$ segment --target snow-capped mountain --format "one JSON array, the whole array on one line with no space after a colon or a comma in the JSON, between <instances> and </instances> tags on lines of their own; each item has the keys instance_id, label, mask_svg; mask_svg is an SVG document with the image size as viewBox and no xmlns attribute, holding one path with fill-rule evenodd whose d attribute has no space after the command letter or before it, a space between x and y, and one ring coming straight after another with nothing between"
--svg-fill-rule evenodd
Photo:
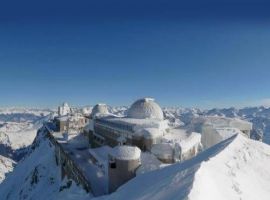
<instances>
[{"instance_id":1,"label":"snow-capped mountain","mask_svg":"<svg viewBox=\"0 0 270 200\"><path fill-rule=\"evenodd\" d=\"M1 184L4 179L5 179L7 173L8 174L10 172L12 172L15 165L16 164L13 160L0 155L0 182Z\"/></svg>"},{"instance_id":2,"label":"snow-capped mountain","mask_svg":"<svg viewBox=\"0 0 270 200\"><path fill-rule=\"evenodd\" d=\"M176 126L189 125L193 118L200 116L222 116L227 117L238 118L252 122L253 124L252 138L257 140L262 139L264 143L270 144L270 108L262 107L246 107L248 108L236 109L237 108L216 109L207 110L193 109L169 108L165 108L164 111L165 116L170 122Z\"/></svg>"},{"instance_id":3,"label":"snow-capped mountain","mask_svg":"<svg viewBox=\"0 0 270 200\"><path fill-rule=\"evenodd\" d=\"M37 130L42 126L43 122L47 120L51 117L52 111L40 109L6 108L5 109L1 108L0 111L0 183L4 180L7 174L11 173L16 165L17 161L24 157L36 136Z\"/></svg>"},{"instance_id":4,"label":"snow-capped mountain","mask_svg":"<svg viewBox=\"0 0 270 200\"><path fill-rule=\"evenodd\" d=\"M56 164L54 153L54 147L50 144L48 140L42 136L42 131L40 131L40 136L37 137L31 147L31 152L19 163L15 169L6 179L0 186L0 193L1 199L13 200L34 199L45 200L49 199L53 200L60 199L83 199L90 196L84 190L80 188L73 182L69 180L61 180L61 176L60 169Z\"/></svg>"},{"instance_id":5,"label":"snow-capped mountain","mask_svg":"<svg viewBox=\"0 0 270 200\"><path fill-rule=\"evenodd\" d=\"M208 149L192 159L182 163L175 164L152 171L140 174L126 184L110 195L94 198L98 200L133 199L188 199L192 200L207 199L231 199L258 199L265 200L269 199L270 191L269 183L270 179L270 171L268 166L270 165L270 146L266 144L246 138L241 135L236 135ZM43 137L42 130L32 146L32 152L22 161L18 165L15 169L0 186L0 194L3 199L15 200L28 199L54 199L56 200L67 199L71 200L80 199L84 200L93 198L92 194L86 194L83 189L72 181L66 179L61 180L60 170L56 163L54 153L54 147L49 143L47 138Z\"/></svg>"},{"instance_id":6,"label":"snow-capped mountain","mask_svg":"<svg viewBox=\"0 0 270 200\"><path fill-rule=\"evenodd\" d=\"M152 163L149 169L141 169L137 177L122 186L114 194L94 198L91 194L87 194L82 188L66 178L62 180L60 170L55 161L54 148L43 134L42 122L53 117L53 111L31 110L22 109L22 111L15 109L1 111L0 144L0 180L0 195L3 200L53 199L57 200L68 199L98 199L106 200L123 199L188 199L192 200L203 199L269 199L270 193L269 183L270 179L270 146L263 143L245 138L239 135L220 143L201 153L197 157L182 163L159 167L160 163ZM254 127L253 136L262 135L264 142L270 143L270 109L263 107L253 107L255 108L234 109L236 108L207 110L176 108L163 108L165 118L169 120L171 127L188 126L194 118L201 116L221 116L241 118L253 122ZM120 107L116 108L110 108L110 112L120 115L124 115L128 107ZM18 161L17 166L14 160ZM146 156L145 160L150 160Z\"/></svg>"},{"instance_id":7,"label":"snow-capped mountain","mask_svg":"<svg viewBox=\"0 0 270 200\"><path fill-rule=\"evenodd\" d=\"M42 126L43 122L47 120L52 117L53 112L47 109L46 110L40 109L27 109L19 108L21 109L11 108L4 109L0 109L0 155L13 159L18 161L24 154L27 149L27 147L31 145L33 141L36 136L37 130Z\"/></svg>"}]
</instances>

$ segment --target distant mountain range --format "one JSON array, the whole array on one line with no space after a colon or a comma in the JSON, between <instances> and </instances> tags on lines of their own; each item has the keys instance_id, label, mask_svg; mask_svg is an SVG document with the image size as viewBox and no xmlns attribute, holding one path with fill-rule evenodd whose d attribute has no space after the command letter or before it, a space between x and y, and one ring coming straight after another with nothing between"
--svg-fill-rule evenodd
<instances>
[{"instance_id":1,"label":"distant mountain range","mask_svg":"<svg viewBox=\"0 0 270 200\"><path fill-rule=\"evenodd\" d=\"M234 108L218 109L217 108L208 110L193 109L171 108L164 108L164 113L166 118L170 120L171 123L175 123L181 125L188 125L194 117L203 116L222 116L227 117L238 118L249 121L253 123L253 130L251 134L253 139L262 139L264 143L270 144L270 108L262 107L248 107L246 108L238 109Z\"/></svg>"},{"instance_id":2,"label":"distant mountain range","mask_svg":"<svg viewBox=\"0 0 270 200\"><path fill-rule=\"evenodd\" d=\"M148 173L141 174L137 177L121 187L117 192L107 196L95 198L100 200L129 199L190 199L194 200L201 199L255 199L259 193L261 199L268 199L269 179L270 146L256 141L249 140L240 135L229 139L207 150L195 158L183 163L179 163ZM42 123L54 116L54 110L30 109L14 109L0 109L0 184L0 196L4 199L53 199L57 200L68 199L80 199L84 200L92 198L91 194L86 194L84 190L72 181L67 179L62 180L59 167L55 162L53 147L42 133ZM264 142L270 144L270 109L265 107L250 107L252 108L234 109L236 108L206 110L183 108L164 108L164 117L168 119L171 126L188 126L194 118L201 116L220 116L240 118L252 122L254 126L252 136L255 140L262 138ZM112 107L109 112L119 115L124 115L128 107ZM87 110L91 113L91 106Z\"/></svg>"}]
</instances>

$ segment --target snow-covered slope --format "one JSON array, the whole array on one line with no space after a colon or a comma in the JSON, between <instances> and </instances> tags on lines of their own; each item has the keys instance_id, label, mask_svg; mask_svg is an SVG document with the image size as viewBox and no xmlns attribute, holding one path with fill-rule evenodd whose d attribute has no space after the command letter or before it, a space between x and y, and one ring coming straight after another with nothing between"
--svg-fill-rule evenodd
<instances>
[{"instance_id":1,"label":"snow-covered slope","mask_svg":"<svg viewBox=\"0 0 270 200\"><path fill-rule=\"evenodd\" d=\"M77 186L74 182L67 180L61 180L61 176L60 169L56 164L54 153L54 148L49 142L47 138L41 137L36 139L32 147L33 150L25 159L18 163L18 164L14 170L3 182L0 186L0 195L1 199L10 200L40 200L75 199L81 199L79 200L89 199L91 196L85 193L85 191Z\"/></svg>"},{"instance_id":2,"label":"snow-covered slope","mask_svg":"<svg viewBox=\"0 0 270 200\"><path fill-rule=\"evenodd\" d=\"M18 109L12 108L10 109L0 109L0 155L14 159L18 161L19 159L23 157L27 147L31 145L36 135L38 129L42 126L43 122L47 120L52 117L53 112L48 110L28 109Z\"/></svg>"},{"instance_id":3,"label":"snow-covered slope","mask_svg":"<svg viewBox=\"0 0 270 200\"><path fill-rule=\"evenodd\" d=\"M0 183L4 180L7 174L13 170L15 163L12 159L7 158L3 156L0 156Z\"/></svg>"},{"instance_id":4,"label":"snow-covered slope","mask_svg":"<svg viewBox=\"0 0 270 200\"><path fill-rule=\"evenodd\" d=\"M205 199L209 200L216 199L232 200L237 199L249 200L258 199L262 200L270 198L270 146L263 143L251 140L239 135L228 139L203 152L196 157L183 163L166 166L162 166L160 162L151 158L144 153L143 165L138 172L138 176L124 185L111 195L94 198L98 200L133 199L183 199L198 200ZM61 180L60 170L55 161L53 146L50 145L46 138L41 137L37 137L32 146L28 150L28 155L22 160L18 164L12 173L9 173L13 168L15 163L11 160L4 157L0 157L0 183L7 173L9 174L0 186L0 199L6 200L37 199L43 200L48 199L58 200L62 199L77 200L92 199L93 197L69 180ZM164 108L165 116L170 122L171 126L185 126L189 124L194 117L219 115L220 116L235 117L252 121L255 125L255 130L263 133L265 139L270 129L270 111L266 108L248 108L240 110L234 109L218 109L203 111L196 109ZM41 126L43 121L48 119L51 116L39 115L36 117L25 119L10 118L11 115L18 112L14 110L14 112L9 111L5 111L8 116L5 121L1 122L0 133L0 141L4 146L7 155L15 149L21 149L31 143L36 134L36 130ZM121 115L125 113L126 107L118 108L110 108L110 111ZM2 151L0 143L0 153Z\"/></svg>"},{"instance_id":5,"label":"snow-covered slope","mask_svg":"<svg viewBox=\"0 0 270 200\"><path fill-rule=\"evenodd\" d=\"M195 175L193 186L188 198L196 200L202 199L217 199L221 200L236 199L252 200L257 199L263 200L269 199L270 193L270 168L269 170L270 162L270 146L265 144L244 138L242 135L238 135L226 148L217 155L213 157L208 161L202 163Z\"/></svg>"},{"instance_id":6,"label":"snow-covered slope","mask_svg":"<svg viewBox=\"0 0 270 200\"><path fill-rule=\"evenodd\" d=\"M121 199L171 199L179 199L201 200L205 199L210 200L232 200L237 199L252 200L257 199L264 200L268 200L270 195L270 146L259 142L248 139L240 135L236 135L216 145L200 154L196 157L183 163L177 164L158 170L140 175L123 186L114 194L96 199L104 199L108 200Z\"/></svg>"}]
</instances>

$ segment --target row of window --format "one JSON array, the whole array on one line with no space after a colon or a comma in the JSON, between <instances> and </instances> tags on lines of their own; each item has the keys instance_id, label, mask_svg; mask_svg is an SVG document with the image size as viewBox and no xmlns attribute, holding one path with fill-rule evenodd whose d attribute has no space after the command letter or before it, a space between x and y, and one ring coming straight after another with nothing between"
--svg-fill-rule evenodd
<instances>
[{"instance_id":1,"label":"row of window","mask_svg":"<svg viewBox=\"0 0 270 200\"><path fill-rule=\"evenodd\" d=\"M104 126L97 124L96 124L94 128L95 128L95 132L99 134L105 136L103 137L108 137L113 139L115 140L119 137L121 136L128 137L128 134L121 131L117 130Z\"/></svg>"},{"instance_id":2,"label":"row of window","mask_svg":"<svg viewBox=\"0 0 270 200\"><path fill-rule=\"evenodd\" d=\"M105 144L105 140L102 138L96 135L93 136L95 137L93 137L95 141L96 142L100 145L104 145Z\"/></svg>"},{"instance_id":3,"label":"row of window","mask_svg":"<svg viewBox=\"0 0 270 200\"><path fill-rule=\"evenodd\" d=\"M109 121L102 119L96 119L96 122L99 122L106 125L117 128L131 132L133 132L133 129L131 125L117 123Z\"/></svg>"}]
</instances>

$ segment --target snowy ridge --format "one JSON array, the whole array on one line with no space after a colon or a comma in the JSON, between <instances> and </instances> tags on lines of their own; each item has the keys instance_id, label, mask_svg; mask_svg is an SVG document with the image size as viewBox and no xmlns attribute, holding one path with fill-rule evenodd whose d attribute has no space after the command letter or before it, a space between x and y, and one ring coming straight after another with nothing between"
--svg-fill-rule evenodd
<instances>
[{"instance_id":1,"label":"snowy ridge","mask_svg":"<svg viewBox=\"0 0 270 200\"><path fill-rule=\"evenodd\" d=\"M25 109L21 110L15 109L13 110L8 109L4 110L10 114L1 114L3 122L0 122L0 155L11 158L17 161L23 157L26 152L28 147L32 144L33 141L36 136L37 130L42 126L44 121L47 121L53 117L53 113L48 111L38 110L37 109L33 110L29 110ZM25 113L19 113L19 111L23 112Z\"/></svg>"},{"instance_id":2,"label":"snowy ridge","mask_svg":"<svg viewBox=\"0 0 270 200\"><path fill-rule=\"evenodd\" d=\"M28 155L24 160L19 163L13 172L6 179L1 185L0 189L0 193L1 199L17 200L26 199L35 199L44 200L51 199L49 200L72 199L89 199L89 194L86 194L84 190L78 187L74 182L67 180L62 181L61 178L60 168L56 164L54 153L54 149L47 139L43 138L37 138L34 144L33 148L33 152Z\"/></svg>"},{"instance_id":3,"label":"snowy ridge","mask_svg":"<svg viewBox=\"0 0 270 200\"><path fill-rule=\"evenodd\" d=\"M251 200L258 199L265 200L269 199L270 191L270 170L268 166L270 166L270 146L262 143L245 138L241 134L230 138L214 146L203 152L196 157L183 163L173 165L162 169L147 173L137 177L118 189L117 193L101 198L106 200L123 199L156 199L188 199L195 200L204 199L211 200L209 199L233 200L240 199ZM256 186L253 185L255 181Z\"/></svg>"},{"instance_id":4,"label":"snowy ridge","mask_svg":"<svg viewBox=\"0 0 270 200\"><path fill-rule=\"evenodd\" d=\"M6 175L7 174L12 171L13 171L13 169L16 163L11 159L7 158L3 156L0 156L0 183L5 179Z\"/></svg>"},{"instance_id":5,"label":"snowy ridge","mask_svg":"<svg viewBox=\"0 0 270 200\"><path fill-rule=\"evenodd\" d=\"M181 163L170 165L164 165L151 154L141 153L142 164L137 173L137 177L125 184L114 193L110 195L95 198L96 200L137 199L165 199L182 199L199 200L203 199L212 200L220 199L221 200L237 200L241 199L246 200L257 199L264 200L269 199L270 193L270 146L263 143L251 140L244 137L239 134L228 139L208 149L192 159ZM48 199L57 200L67 199L72 200L78 199L83 200L94 198L89 194L86 194L83 189L67 179L61 180L60 168L56 164L54 154L54 148L50 144L46 138L42 137L42 127L38 135L34 141L33 145L28 148L28 155L18 163L12 174L13 167L16 163L9 159L4 157L0 157L0 181L4 180L0 186L0 197L4 200L33 200L37 199L42 200ZM219 116L234 117L255 122L255 131L264 134L264 142L270 127L270 109L265 108L229 109L216 109L205 111L194 109L168 108L163 110L165 114L165 118L175 127L180 127L189 125L193 118L200 116ZM35 118L17 121L17 116L10 118L10 114L0 128L0 137L1 143L13 148L22 148L29 145L33 140L36 134L36 130L42 126L42 122L47 120L54 115L50 113L48 116L38 115L37 121ZM126 107L113 108L108 109L115 114L124 114L126 111ZM26 131L33 131L33 134L29 133ZM21 138L25 139L25 141L19 139Z\"/></svg>"},{"instance_id":6,"label":"snowy ridge","mask_svg":"<svg viewBox=\"0 0 270 200\"><path fill-rule=\"evenodd\" d=\"M270 171L268 166L270 166L270 146L254 141L248 139L239 134L230 145L217 155L213 157L207 162L203 162L200 167L195 176L193 187L188 198L196 200L199 199L218 199L222 200L233 199L239 199L252 200L257 199L264 200L269 199L270 191L269 180L270 182Z\"/></svg>"}]
</instances>

